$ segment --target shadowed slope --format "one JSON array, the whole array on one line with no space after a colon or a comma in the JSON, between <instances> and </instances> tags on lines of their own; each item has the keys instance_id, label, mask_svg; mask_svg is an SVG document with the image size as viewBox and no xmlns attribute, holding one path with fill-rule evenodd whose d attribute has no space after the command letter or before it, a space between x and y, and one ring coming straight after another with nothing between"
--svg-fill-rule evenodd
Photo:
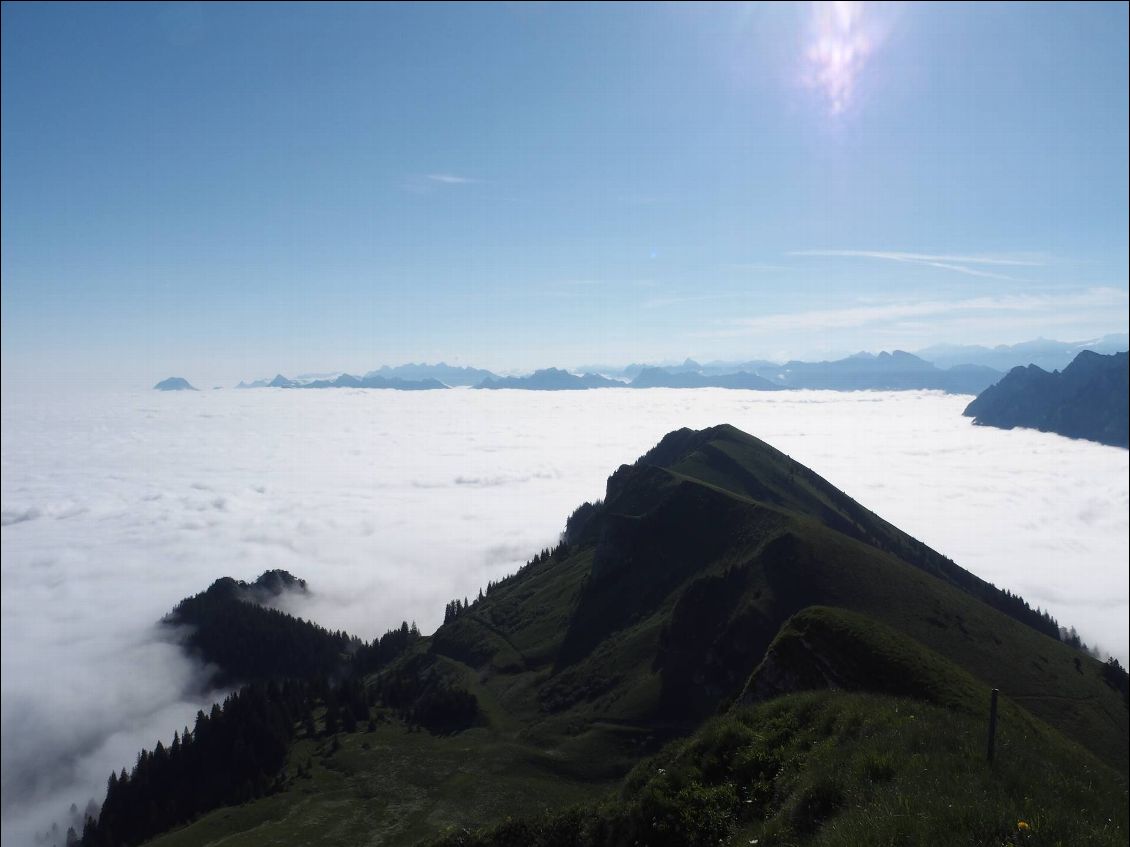
<instances>
[{"instance_id":1,"label":"shadowed slope","mask_svg":"<svg viewBox=\"0 0 1130 847\"><path fill-rule=\"evenodd\" d=\"M1121 447L1130 446L1130 354L1123 352L1106 356L1085 349L1061 372L1048 373L1035 365L1013 369L999 382L985 390L964 411L965 416L974 418L974 424L1003 428L1024 427Z\"/></svg>"},{"instance_id":2,"label":"shadowed slope","mask_svg":"<svg viewBox=\"0 0 1130 847\"><path fill-rule=\"evenodd\" d=\"M1031 710L1125 771L1127 738L1126 711L1118 695L1102 682L1102 664L1058 642L1055 623L878 518L822 478L760 441L727 425L697 432L682 430L669 435L632 466L623 466L609 478L606 501L588 509L583 524L572 527L572 543L498 587L457 621L437 631L431 649L482 670L484 685L497 689L501 707L519 718L530 737L553 736L571 722L619 721L667 732L695 722L738 694L784 621L808 605L828 605L867 614L947 657L984 682L1024 701Z\"/></svg>"}]
</instances>

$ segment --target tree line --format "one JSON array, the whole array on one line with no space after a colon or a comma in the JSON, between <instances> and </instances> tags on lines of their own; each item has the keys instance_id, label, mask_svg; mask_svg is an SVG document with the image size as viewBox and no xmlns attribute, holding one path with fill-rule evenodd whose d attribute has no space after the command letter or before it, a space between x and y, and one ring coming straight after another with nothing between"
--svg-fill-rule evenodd
<instances>
[{"instance_id":1,"label":"tree line","mask_svg":"<svg viewBox=\"0 0 1130 847\"><path fill-rule=\"evenodd\" d=\"M110 774L99 816L87 819L81 839L82 847L115 847L138 844L220 806L238 804L261 796L278 784L297 719L308 705L310 693L305 682L251 684L230 695L222 705L214 704L209 714L199 711L193 729L177 733L167 748L159 741L152 751L142 750L133 769Z\"/></svg>"},{"instance_id":2,"label":"tree line","mask_svg":"<svg viewBox=\"0 0 1130 847\"><path fill-rule=\"evenodd\" d=\"M367 644L342 633L333 633L289 615L237 600L234 607L215 597L191 604L201 652L232 663L223 668L225 675L234 675L233 668L253 679L207 712L199 711L193 727L177 732L168 747L160 740L152 750L142 750L133 768L109 775L106 796L96 817L88 815L81 837L72 832L67 841L87 847L131 847L216 808L243 803L281 788L285 781L284 767L290 744L300 730L312 737L318 733L314 712L321 708L325 735L355 731L363 720L373 729L370 709L380 692L366 688L364 676L384 668L410 649L421 636L416 625L405 623ZM221 646L219 636L239 632L242 639ZM293 649L296 655L289 659L272 654Z\"/></svg>"},{"instance_id":3,"label":"tree line","mask_svg":"<svg viewBox=\"0 0 1130 847\"><path fill-rule=\"evenodd\" d=\"M216 683L222 685L268 679L306 679L336 673L363 642L341 631L332 632L313 623L278 610L244 600L237 582L225 578L216 582L206 591L181 601L165 619L167 625L189 627L186 646L205 661L221 668Z\"/></svg>"}]
</instances>

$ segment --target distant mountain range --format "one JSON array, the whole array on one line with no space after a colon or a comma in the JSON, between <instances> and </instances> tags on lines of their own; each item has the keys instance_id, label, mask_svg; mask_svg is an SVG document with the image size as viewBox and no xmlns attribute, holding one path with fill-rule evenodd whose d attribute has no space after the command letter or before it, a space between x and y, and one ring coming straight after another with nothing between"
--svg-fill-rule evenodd
<instances>
[{"instance_id":1,"label":"distant mountain range","mask_svg":"<svg viewBox=\"0 0 1130 847\"><path fill-rule=\"evenodd\" d=\"M882 352L877 355L861 353L836 361L813 363L795 361L760 372L780 387L835 390L901 390L930 389L961 394L976 394L999 379L1002 373L980 365L961 365L943 369L910 353L896 350L890 353Z\"/></svg>"},{"instance_id":2,"label":"distant mountain range","mask_svg":"<svg viewBox=\"0 0 1130 847\"><path fill-rule=\"evenodd\" d=\"M1085 349L1062 371L1049 372L1035 365L1014 368L998 383L985 390L963 412L977 424L1005 428L1024 427L1126 448L1130 446L1130 417L1127 412L1130 401L1130 357L1126 351L1106 356Z\"/></svg>"},{"instance_id":3,"label":"distant mountain range","mask_svg":"<svg viewBox=\"0 0 1130 847\"><path fill-rule=\"evenodd\" d=\"M646 370L660 369L670 374L678 374L689 373L718 376L745 372L755 374L764 369L780 368L780 363L766 360L730 361L717 360L701 364L694 359L686 358L681 364L675 365L632 363L622 368L614 367L587 366L583 369L630 381Z\"/></svg>"},{"instance_id":4,"label":"distant mountain range","mask_svg":"<svg viewBox=\"0 0 1130 847\"><path fill-rule=\"evenodd\" d=\"M481 389L513 389L551 391L562 390L582 390L611 387L625 387L623 382L591 373L586 373L578 376L567 371L554 368L538 370L526 377L495 377L486 379L475 387Z\"/></svg>"},{"instance_id":5,"label":"distant mountain range","mask_svg":"<svg viewBox=\"0 0 1130 847\"><path fill-rule=\"evenodd\" d=\"M360 377L349 374L342 374L333 379L314 379L310 380L290 379L278 373L272 380L258 380L251 383L240 382L236 387L245 389L260 388L311 389L338 388L376 388L400 390L426 390L445 389L449 387L439 380L430 378L413 380L394 378L387 378L370 374Z\"/></svg>"},{"instance_id":6,"label":"distant mountain range","mask_svg":"<svg viewBox=\"0 0 1130 847\"><path fill-rule=\"evenodd\" d=\"M861 352L838 360L817 362L791 361L780 363L764 360L698 362L689 358L676 365L631 364L622 368L591 365L574 371L551 367L520 376L501 376L488 370L466 366L418 363L379 367L360 377L345 373L310 373L292 379L281 375L248 383L241 382L237 388L383 388L401 390L422 390L457 387L551 391L622 387L643 388L725 388L751 390L812 389L845 391L860 390L938 390L955 394L978 394L998 382L1007 370L1017 365L1035 364L1043 368L1063 368L1084 348L1099 353L1112 353L1127 349L1127 335L1109 335L1091 342L1064 342L1042 339L1010 346L994 347L939 345L914 353L898 350L876 354Z\"/></svg>"},{"instance_id":7,"label":"distant mountain range","mask_svg":"<svg viewBox=\"0 0 1130 847\"><path fill-rule=\"evenodd\" d=\"M1064 342L1042 338L1013 345L1001 345L994 347L967 345L935 345L915 352L918 356L942 368L965 364L974 364L993 368L1004 373L1016 367L1022 367L1033 364L1045 370L1062 370L1084 349L1107 355L1130 349L1130 337L1125 334L1114 334L1086 341Z\"/></svg>"},{"instance_id":8,"label":"distant mountain range","mask_svg":"<svg viewBox=\"0 0 1130 847\"><path fill-rule=\"evenodd\" d=\"M755 390L805 389L846 390L898 390L931 389L954 393L977 394L1001 378L1002 372L978 365L960 365L943 370L909 353L897 351L875 355L862 353L840 360L814 363L796 361L780 364L761 361L745 362L737 369L727 370L723 362L704 366L690 359L670 368L632 364L616 375L632 379L628 382L589 372L579 377L557 369L538 370L532 376L491 380L479 387L552 390L616 387L647 388L721 388Z\"/></svg>"},{"instance_id":9,"label":"distant mountain range","mask_svg":"<svg viewBox=\"0 0 1130 847\"><path fill-rule=\"evenodd\" d=\"M461 386L478 386L486 379L498 379L497 375L488 370L471 367L452 366L442 362L434 365L412 363L391 367L386 365L365 374L365 378L376 377L414 381L433 379L452 387Z\"/></svg>"},{"instance_id":10,"label":"distant mountain range","mask_svg":"<svg viewBox=\"0 0 1130 847\"><path fill-rule=\"evenodd\" d=\"M412 364L369 371L363 378L346 373L330 378L289 378L281 374L249 383L241 382L236 388L382 388L402 390L440 389L458 385L491 390L503 389L551 391L609 388L719 388L768 391L786 389L863 390L904 390L927 389L958 393L977 394L1003 376L1000 372L979 365L963 365L942 369L909 353L897 351L875 355L863 352L838 361L812 363L796 361L780 364L761 361L744 362L738 370L727 370L721 362L703 366L689 359L679 366L665 367L630 365L615 376L590 372L578 374L558 368L545 368L523 376L499 376L485 370L438 365ZM485 374L479 382L470 381Z\"/></svg>"},{"instance_id":11,"label":"distant mountain range","mask_svg":"<svg viewBox=\"0 0 1130 847\"><path fill-rule=\"evenodd\" d=\"M681 369L670 370L652 367L642 369L635 377L629 385L634 388L701 388L710 387L753 390L780 390L781 386L755 374L744 372L708 375L698 372Z\"/></svg>"}]
</instances>

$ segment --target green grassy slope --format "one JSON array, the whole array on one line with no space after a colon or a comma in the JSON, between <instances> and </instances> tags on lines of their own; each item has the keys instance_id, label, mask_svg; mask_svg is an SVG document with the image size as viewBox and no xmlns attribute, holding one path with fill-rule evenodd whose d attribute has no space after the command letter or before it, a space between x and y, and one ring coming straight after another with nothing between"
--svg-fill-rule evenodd
<instances>
[{"instance_id":1,"label":"green grassy slope","mask_svg":"<svg viewBox=\"0 0 1130 847\"><path fill-rule=\"evenodd\" d=\"M312 775L291 779L282 793L204 817L158 844L268 844L299 831L288 843L409 844L453 826L478 826L505 815L521 816L523 827L541 812L600 797L639 762L673 739L686 736L739 699L756 700L770 690L786 699L741 708L720 721L744 738L761 721L792 720L795 731L772 753L807 765L782 767L754 819L725 806L726 831L790 843L955 843L925 839L926 826L954 825L955 817L938 804L971 802L969 791L987 798L961 832L998 834L1004 843L1009 816L1036 813L1025 800L1063 791L1069 802L1097 781L1124 794L1130 736L1124 701L1103 681L1101 664L1037 630L1048 622L868 511L803 466L732 426L673 433L635 464L622 466L609 480L605 501L570 520L569 543L523 569L369 681L373 684L421 661L460 681L480 704L476 728L446 738L408 732L402 724L384 725L374 734L340 735L340 748L316 754L299 743L291 754L291 771L311 758ZM885 813L909 818L907 841L890 829L890 841L821 841L831 830L796 831L822 772L863 773L883 750L929 810L918 817L889 785L847 785L839 793L846 833ZM1028 781L1001 782L977 769L983 737L983 706L990 686L1001 689L1013 737L1006 745ZM879 693L869 695L787 694L808 684L782 684L780 668L835 670L834 685ZM1079 830L1107 842L1093 808ZM922 699L911 725L899 696ZM1066 813L1059 813L1045 833L1061 833ZM1056 764L1056 774L1033 764L1039 755ZM873 740L853 751L847 741L857 736ZM709 818L715 800L694 799ZM628 783L643 791L639 770ZM926 743L947 733L957 741Z\"/></svg>"},{"instance_id":2,"label":"green grassy slope","mask_svg":"<svg viewBox=\"0 0 1130 847\"><path fill-rule=\"evenodd\" d=\"M1002 721L994 766L984 761L984 721L967 714L918 701L873 694L820 692L790 695L714 718L688 739L673 744L632 771L620 796L553 814L517 818L479 830L451 832L437 841L437 847L532 847L639 844L661 847L736 845L981 845L1124 845L1128 836L1126 784L1086 753L1054 733L1042 733L1030 724Z\"/></svg>"},{"instance_id":3,"label":"green grassy slope","mask_svg":"<svg viewBox=\"0 0 1130 847\"><path fill-rule=\"evenodd\" d=\"M340 733L330 738L302 739L293 744L287 768L287 790L240 806L216 810L193 823L149 842L162 847L190 847L221 843L233 847L271 845L300 845L413 844L449 827L481 825L514 814L536 814L600 794L609 788L610 783L569 778L528 748L507 744L485 728L475 728L453 736L435 736L423 731L410 731L403 723L389 719L372 732Z\"/></svg>"},{"instance_id":4,"label":"green grassy slope","mask_svg":"<svg viewBox=\"0 0 1130 847\"><path fill-rule=\"evenodd\" d=\"M791 618L781 630L736 707L636 766L617 795L559 812L517 818L470 832L456 828L437 842L442 847L497 847L501 845L690 845L745 844L832 845L931 844L1012 845L1125 844L1127 832L1126 779L1006 698L1000 698L995 759L989 764L986 754L989 689L955 664L873 619L836 609L814 606ZM857 691L799 692L832 684Z\"/></svg>"},{"instance_id":5,"label":"green grassy slope","mask_svg":"<svg viewBox=\"0 0 1130 847\"><path fill-rule=\"evenodd\" d=\"M570 557L533 566L437 633L430 648L481 669L481 681L531 737L545 738L598 721L632 724L662 732L683 730L737 695L785 620L808 605L829 605L870 615L945 656L1125 771L1127 767L1127 712L1118 694L1102 681L1101 664L984 603L980 596L993 588L876 517L789 458L728 426L698 433L675 433L634 466L624 466L609 480L609 496ZM669 461L667 469L646 462Z\"/></svg>"}]
</instances>

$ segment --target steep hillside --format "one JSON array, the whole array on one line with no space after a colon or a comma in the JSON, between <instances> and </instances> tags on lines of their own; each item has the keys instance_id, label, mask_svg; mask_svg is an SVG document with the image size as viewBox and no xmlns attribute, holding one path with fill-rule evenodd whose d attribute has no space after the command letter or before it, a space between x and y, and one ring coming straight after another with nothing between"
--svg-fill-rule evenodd
<instances>
[{"instance_id":1,"label":"steep hillside","mask_svg":"<svg viewBox=\"0 0 1130 847\"><path fill-rule=\"evenodd\" d=\"M736 706L637 766L614 797L557 812L515 819L474 831L453 831L436 843L441 847L638 844L663 845L774 844L1122 844L1127 830L1126 782L1008 699L1001 699L992 763L987 760L986 713L991 691L958 666L870 618L826 607L810 607L785 623Z\"/></svg>"},{"instance_id":2,"label":"steep hillside","mask_svg":"<svg viewBox=\"0 0 1130 847\"><path fill-rule=\"evenodd\" d=\"M1084 349L1063 371L1048 372L1034 365L1013 369L1001 381L985 390L964 411L965 416L974 418L974 424L1005 428L1024 427L1121 447L1130 447L1130 358L1126 352L1105 356Z\"/></svg>"},{"instance_id":3,"label":"steep hillside","mask_svg":"<svg viewBox=\"0 0 1130 847\"><path fill-rule=\"evenodd\" d=\"M724 425L699 432L673 432L633 466L622 466L609 480L606 500L570 523L572 541L554 557L534 564L434 635L430 651L475 667L509 713L521 716L531 737L553 736L572 723L615 721L661 731L681 731L737 696L784 621L811 604L833 606L869 615L945 656L985 682L1025 702L1029 709L1126 770L1127 732L1125 707L1102 679L1101 664L1057 642L1055 624L1013 596L994 588L880 519L815 474L764 443ZM1064 710L1064 701L1081 699L1086 705Z\"/></svg>"}]
</instances>

